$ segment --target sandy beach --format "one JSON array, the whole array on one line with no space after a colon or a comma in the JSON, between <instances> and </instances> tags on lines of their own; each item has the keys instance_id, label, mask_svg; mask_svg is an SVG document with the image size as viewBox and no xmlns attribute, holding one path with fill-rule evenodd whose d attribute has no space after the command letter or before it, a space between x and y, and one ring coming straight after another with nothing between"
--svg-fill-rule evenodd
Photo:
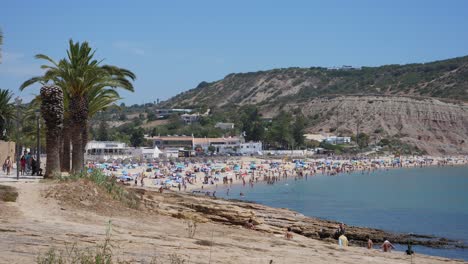
<instances>
[{"instance_id":1,"label":"sandy beach","mask_svg":"<svg viewBox=\"0 0 468 264\"><path fill-rule=\"evenodd\" d=\"M399 157L385 156L377 158L356 160L336 158L304 159L299 160L283 159L262 159L254 157L226 158L207 158L205 162L187 159L176 162L167 161L154 163L115 166L116 170L108 170L100 164L93 164L89 167L101 167L106 174L121 179L125 174L125 182L130 186L135 186L147 188L168 189L175 191L181 191L211 195L217 188L228 189L230 185L241 184L254 186L255 184L263 182L274 184L276 182L293 178L313 177L315 175L325 175L334 176L341 173L362 172L371 173L377 170L383 170L405 168L415 168L433 166L456 166L468 164L468 157L464 156L450 157ZM105 164L109 167L113 164Z\"/></svg>"},{"instance_id":2,"label":"sandy beach","mask_svg":"<svg viewBox=\"0 0 468 264\"><path fill-rule=\"evenodd\" d=\"M334 242L311 239L303 235L296 234L289 240L284 238L284 229L267 219L276 219L287 222L296 221L309 221L301 216L293 216L289 211L270 208L264 206L233 202L173 192L162 193L140 190L144 202L142 207L137 210L124 207L97 188L85 182L53 183L22 182L12 185L19 189L19 200L15 203L0 203L0 220L2 224L0 231L0 263L33 263L38 254L42 254L52 247L63 250L74 244L80 248L93 247L105 240L105 228L111 220L112 228L112 250L116 259L124 260L130 263L149 263L155 257L162 263L173 263L173 259L185 260L185 263L305 263L412 263L430 264L445 263L465 263L461 261L415 254L412 258L400 252L384 253L377 249L379 244L372 250L353 246L341 248ZM266 220L255 230L246 229L240 225L227 223L242 220L253 214ZM187 237L187 219L198 218L197 232L193 238ZM320 225L335 227L337 223L320 222ZM317 224L310 221L311 227ZM282 214L290 214L289 218Z\"/></svg>"}]
</instances>

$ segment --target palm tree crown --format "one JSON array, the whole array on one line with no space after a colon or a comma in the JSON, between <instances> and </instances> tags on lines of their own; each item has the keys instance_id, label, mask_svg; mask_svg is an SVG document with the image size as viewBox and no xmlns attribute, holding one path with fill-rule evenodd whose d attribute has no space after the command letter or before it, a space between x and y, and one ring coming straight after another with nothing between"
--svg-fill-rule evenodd
<instances>
[{"instance_id":1,"label":"palm tree crown","mask_svg":"<svg viewBox=\"0 0 468 264\"><path fill-rule=\"evenodd\" d=\"M13 94L8 90L4 90L0 89L0 139L3 139L6 135L5 130L10 120L14 118L14 107L11 101Z\"/></svg>"}]
</instances>

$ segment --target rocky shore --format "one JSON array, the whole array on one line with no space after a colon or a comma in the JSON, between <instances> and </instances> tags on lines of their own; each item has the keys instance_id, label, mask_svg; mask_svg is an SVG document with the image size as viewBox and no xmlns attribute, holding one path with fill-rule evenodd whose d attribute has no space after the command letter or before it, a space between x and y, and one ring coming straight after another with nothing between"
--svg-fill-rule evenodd
<instances>
[{"instance_id":1,"label":"rocky shore","mask_svg":"<svg viewBox=\"0 0 468 264\"><path fill-rule=\"evenodd\" d=\"M293 232L306 237L336 243L335 235L339 222L304 216L297 212L282 208L273 208L259 204L236 200L228 200L206 196L201 196L183 193L169 192L162 194L144 189L135 189L142 199L143 205L147 210L183 219L194 218L201 222L211 221L228 225L236 225L243 226L249 219L253 220L257 231L274 234L283 234L287 227L291 227ZM394 243L405 244L410 240L414 245L418 245L436 248L468 248L461 242L439 237L417 234L401 234L388 232L378 229L353 226L347 226L346 234L352 246L365 246L369 236L375 243L383 242L385 237Z\"/></svg>"}]
</instances>

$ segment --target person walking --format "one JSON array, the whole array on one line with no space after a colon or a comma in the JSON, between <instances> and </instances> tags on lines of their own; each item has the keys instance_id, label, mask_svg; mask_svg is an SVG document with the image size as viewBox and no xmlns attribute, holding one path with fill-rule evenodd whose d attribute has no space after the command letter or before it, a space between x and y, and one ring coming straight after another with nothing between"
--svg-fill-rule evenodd
<instances>
[{"instance_id":1,"label":"person walking","mask_svg":"<svg viewBox=\"0 0 468 264\"><path fill-rule=\"evenodd\" d=\"M24 155L23 155L20 160L20 164L21 170L20 169L21 175L23 175L25 174L26 166L26 159Z\"/></svg>"},{"instance_id":2,"label":"person walking","mask_svg":"<svg viewBox=\"0 0 468 264\"><path fill-rule=\"evenodd\" d=\"M3 165L5 169L6 173L6 175L9 175L11 170L11 167L12 165L10 156L8 156L4 162L4 165Z\"/></svg>"}]
</instances>

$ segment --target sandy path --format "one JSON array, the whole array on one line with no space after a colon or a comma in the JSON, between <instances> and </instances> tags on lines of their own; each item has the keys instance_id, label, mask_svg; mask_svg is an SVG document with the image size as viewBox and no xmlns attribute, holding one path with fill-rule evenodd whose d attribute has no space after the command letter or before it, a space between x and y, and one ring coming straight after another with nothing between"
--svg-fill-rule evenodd
<instances>
[{"instance_id":1,"label":"sandy path","mask_svg":"<svg viewBox=\"0 0 468 264\"><path fill-rule=\"evenodd\" d=\"M386 253L354 247L340 249L335 245L296 235L292 241L285 240L282 236L277 236L241 228L209 223L201 223L194 239L187 238L186 225L182 220L166 216L154 215L141 215L105 216L61 206L52 198L45 199L40 195L49 185L41 183L10 183L19 189L20 195L17 203L1 204L0 208L9 208L0 212L0 263L34 263L36 257L39 252L45 252L51 245L62 249L65 243L76 243L83 248L104 240L106 224L111 218L113 230L112 235L113 251L117 258L129 260L149 260L154 256L160 257L164 263L168 263L168 254L176 253L190 263L209 263L211 250L211 263L270 263L270 259L275 263L410 263L410 258L400 252ZM462 263L457 261L425 256L416 256L414 263ZM213 247L205 246L203 241L213 241Z\"/></svg>"}]
</instances>

